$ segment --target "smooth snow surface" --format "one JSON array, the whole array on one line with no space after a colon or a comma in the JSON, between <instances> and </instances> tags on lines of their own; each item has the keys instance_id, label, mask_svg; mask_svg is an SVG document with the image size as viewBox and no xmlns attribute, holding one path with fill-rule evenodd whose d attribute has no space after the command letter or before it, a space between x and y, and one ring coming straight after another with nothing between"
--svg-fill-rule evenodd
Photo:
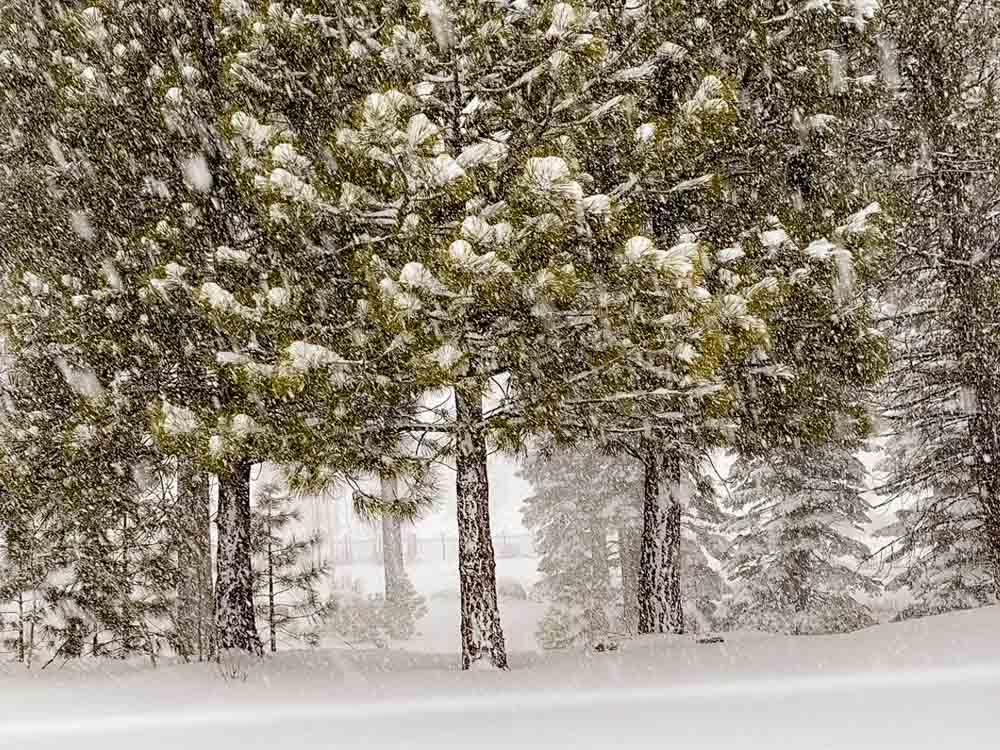
<instances>
[{"instance_id":1,"label":"smooth snow surface","mask_svg":"<svg viewBox=\"0 0 1000 750\"><path fill-rule=\"evenodd\" d=\"M513 654L510 673L457 671L457 656L383 651L285 652L254 667L245 682L224 682L210 665L162 665L154 670L143 663L88 663L29 673L9 665L0 668L0 748L21 748L234 750L248 748L533 748L640 748L666 746L684 748L937 748L943 743L959 749L993 747L1000 724L1000 607L882 626L846 636L788 637L750 633L728 634L723 644L699 644L691 637L644 638L624 644L618 653Z\"/></svg>"}]
</instances>

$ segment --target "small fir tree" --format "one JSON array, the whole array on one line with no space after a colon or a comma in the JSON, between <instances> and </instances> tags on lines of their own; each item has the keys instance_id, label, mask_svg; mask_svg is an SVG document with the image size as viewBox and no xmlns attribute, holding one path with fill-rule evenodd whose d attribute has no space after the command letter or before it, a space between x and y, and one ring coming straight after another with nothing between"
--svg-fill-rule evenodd
<instances>
[{"instance_id":1,"label":"small fir tree","mask_svg":"<svg viewBox=\"0 0 1000 750\"><path fill-rule=\"evenodd\" d=\"M252 513L251 542L254 564L254 596L256 617L271 652L276 652L278 647L301 642L313 647L319 645L322 627L333 611L332 601L321 593L330 572L325 563L317 564L314 550L322 541L319 531L300 539L289 529L301 520L298 510L290 506L293 500L287 491L275 484L265 484L257 492Z\"/></svg>"},{"instance_id":2,"label":"small fir tree","mask_svg":"<svg viewBox=\"0 0 1000 750\"><path fill-rule=\"evenodd\" d=\"M827 444L806 449L777 451L768 458L738 459L731 469L732 495L729 503L742 515L731 525L736 537L726 557L726 572L735 587L728 604L728 625L799 634L851 631L874 623L873 615L861 597L879 592L878 581L857 569L869 556L870 550L858 537L870 522L866 491L866 470L847 445Z\"/></svg>"}]
</instances>

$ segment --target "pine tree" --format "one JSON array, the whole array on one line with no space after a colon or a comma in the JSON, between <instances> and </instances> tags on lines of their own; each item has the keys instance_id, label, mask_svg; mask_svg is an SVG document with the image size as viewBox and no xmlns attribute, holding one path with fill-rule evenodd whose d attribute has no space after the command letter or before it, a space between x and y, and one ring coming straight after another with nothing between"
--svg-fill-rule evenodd
<instances>
[{"instance_id":1,"label":"pine tree","mask_svg":"<svg viewBox=\"0 0 1000 750\"><path fill-rule=\"evenodd\" d=\"M859 538L870 523L869 506L864 497L867 471L848 445L830 443L823 446L778 451L767 458L737 459L730 472L732 507L741 513L731 527L736 536L726 556L726 574L734 582L734 592L728 604L728 625L800 634L839 632L857 629L875 623L870 609L859 597L875 595L879 590L878 582L857 570L870 555L870 549Z\"/></svg>"},{"instance_id":2,"label":"pine tree","mask_svg":"<svg viewBox=\"0 0 1000 750\"><path fill-rule=\"evenodd\" d=\"M301 539L289 534L288 527L301 520L297 511L289 506L293 498L284 490L275 484L266 484L258 489L252 513L251 548L254 559L254 593L256 617L267 637L269 651L276 652L279 644L301 641L313 647L319 644L321 627L332 612L333 603L323 596L322 589L329 572L325 566L315 564L312 550L322 542L319 532Z\"/></svg>"},{"instance_id":3,"label":"pine tree","mask_svg":"<svg viewBox=\"0 0 1000 750\"><path fill-rule=\"evenodd\" d=\"M588 438L644 464L644 518L638 602L641 631L681 630L681 486L709 446L732 441L747 453L800 433L815 439L838 413L852 410L838 386L878 375L880 346L847 283L862 276L877 207L843 156L850 128L870 101L870 3L806 4L786 12L786 3L541 3L341 2L331 14L224 2L214 14L206 0L44 9L14 3L0 74L6 91L30 93L23 100L5 94L6 153L27 167L3 175L26 196L16 207L0 198L0 221L10 221L4 329L18 350L57 351L74 369L108 385L112 405L161 403L146 420L160 450L220 476L220 526L216 612L220 650L260 651L253 618L249 550L249 468L261 460L301 462L306 474L379 473L402 431L430 428L394 418L424 389L450 388L454 404L434 427L450 434L456 464L462 605L462 665L506 666L489 526L488 447L517 448L539 432L561 445ZM483 397L501 391L500 406L484 414Z\"/></svg>"},{"instance_id":4,"label":"pine tree","mask_svg":"<svg viewBox=\"0 0 1000 750\"><path fill-rule=\"evenodd\" d=\"M45 616L50 611L44 595L54 566L51 558L57 548L45 537L43 518L29 517L25 514L7 516L2 526L5 541L0 549L0 632L14 630L15 636L4 643L8 650L14 652L18 661L31 665L33 653L40 638Z\"/></svg>"},{"instance_id":5,"label":"pine tree","mask_svg":"<svg viewBox=\"0 0 1000 750\"><path fill-rule=\"evenodd\" d=\"M382 535L382 547L384 578L384 593L365 595L361 590L336 592L332 629L350 643L371 643L380 648L388 646L392 640L408 640L416 634L416 622L427 613L426 601L415 589L405 570L402 536L402 525L405 519L412 519L416 510L426 503L422 496L430 487L430 475L405 478L383 474L379 480L380 503L378 508L379 524Z\"/></svg>"},{"instance_id":6,"label":"pine tree","mask_svg":"<svg viewBox=\"0 0 1000 750\"><path fill-rule=\"evenodd\" d=\"M694 2L681 9L651 5L646 13L656 16L661 55L648 70L656 74L653 95L643 102L641 137L657 155L657 169L639 183L652 209L649 222L655 242L681 250L676 286L687 293L668 296L647 277L633 281L628 317L615 322L608 348L630 346L598 377L582 381L576 426L643 463L645 473L640 632L682 631L679 520L686 497L682 482L709 447L731 444L747 455L766 453L774 446L821 442L844 416L862 422L865 415L857 387L877 381L884 368L884 345L872 330L866 287L885 239L879 226L880 207L851 145L852 131L865 122L877 100L873 5L861 3L804 4L789 9L785 3ZM656 343L666 324L681 334L677 344Z\"/></svg>"},{"instance_id":7,"label":"pine tree","mask_svg":"<svg viewBox=\"0 0 1000 750\"><path fill-rule=\"evenodd\" d=\"M243 18L239 75L249 88L267 89L276 100L309 97L308 111L330 116L310 119L329 123L322 134L307 133L291 118L278 124L268 106L236 113L233 126L260 135L259 155L243 160L273 219L290 225L332 225L331 213L347 220L338 231L369 275L371 308L411 358L411 367L428 387L451 388L455 405L442 428L451 433L456 464L463 623L463 667L484 659L501 669L507 662L496 603L495 568L489 530L486 458L489 441L515 448L535 431L555 427L562 386L613 356L602 340L604 325L628 312L622 301L607 293L606 284L625 289L652 267L665 273L688 264L689 246L661 252L639 234L642 211L632 177L598 186L588 169L600 163L593 149L620 139L638 176L655 156L634 138L636 103L648 88L648 70L612 49L622 19L599 3L455 4L413 2L346 8L336 19L282 12ZM656 55L658 34L654 18L630 20L646 59ZM505 391L504 404L491 414L483 414L482 398L495 383ZM302 68L303 49L326 64L292 80L279 71Z\"/></svg>"},{"instance_id":8,"label":"pine tree","mask_svg":"<svg viewBox=\"0 0 1000 750\"><path fill-rule=\"evenodd\" d=\"M917 612L961 608L995 601L1000 594L1000 478L996 459L1000 447L995 430L1000 404L997 351L997 218L995 213L998 107L996 76L1000 13L994 2L930 2L888 3L884 64L897 89L881 130L883 169L894 176L899 215L895 274L887 282L884 300L885 322L896 355L884 401L889 433L887 494L902 503L898 522L884 532L898 537L887 556L896 573L889 586L910 588Z\"/></svg>"},{"instance_id":9,"label":"pine tree","mask_svg":"<svg viewBox=\"0 0 1000 750\"><path fill-rule=\"evenodd\" d=\"M598 450L579 448L551 453L543 450L531 455L520 472L532 485L535 493L525 500L524 522L533 532L539 553L540 590L553 604L540 625L539 639L545 648L560 648L579 643L595 644L610 635L634 635L638 624L639 544L641 521L643 466L629 456L610 456ZM721 555L720 518L711 487L703 481L685 509L679 553L684 559L685 573L682 590L682 607L697 627L711 629L715 608L721 603L723 583L713 563Z\"/></svg>"},{"instance_id":10,"label":"pine tree","mask_svg":"<svg viewBox=\"0 0 1000 750\"><path fill-rule=\"evenodd\" d=\"M4 406L0 429L5 450L0 456L0 475L4 489L0 502L14 563L34 586L32 595L44 601L44 606L32 608L40 638L45 632L64 656L66 644L78 642L84 628L94 650L125 657L138 652L154 657L168 633L166 619L176 583L176 570L170 557L171 539L166 521L173 502L163 483L170 468L156 464L159 458L135 427L138 416L123 404L93 403L85 420L74 412L87 397L66 388L66 378L79 376L66 366L61 369L46 355L28 351L15 358L4 392Z\"/></svg>"},{"instance_id":11,"label":"pine tree","mask_svg":"<svg viewBox=\"0 0 1000 750\"><path fill-rule=\"evenodd\" d=\"M251 467L264 460L298 462L316 471L371 470L397 429L380 427L395 403L409 403L419 386L395 375L390 337L364 336L363 306L336 269L316 262L323 252L310 226L288 231L247 194L240 162L246 148L245 132L230 128L230 113L244 97L220 42L234 31L230 4L217 16L208 0L176 0L170 3L66 4L31 12L30 3L15 3L2 74L13 90L29 90L29 98L5 100L4 114L16 134L11 147L30 167L10 177L25 183L25 201L2 207L13 232L4 239L4 332L14 350L62 358L75 380L97 387L74 403L74 417L85 429L95 410L129 412L166 463L173 456L219 478L219 501L215 616L219 652L261 652L254 622L249 540ZM378 375L368 363L378 358Z\"/></svg>"},{"instance_id":12,"label":"pine tree","mask_svg":"<svg viewBox=\"0 0 1000 750\"><path fill-rule=\"evenodd\" d=\"M613 575L612 535L621 525L631 525L637 490L635 477L627 463L592 452L564 452L549 456L537 453L522 467L521 476L531 483L534 493L524 500L524 524L534 533L536 549L540 552L538 591L553 604L539 625L539 640L544 648L562 648L578 643L593 645L624 628L623 605L615 606L621 594L621 585Z\"/></svg>"}]
</instances>

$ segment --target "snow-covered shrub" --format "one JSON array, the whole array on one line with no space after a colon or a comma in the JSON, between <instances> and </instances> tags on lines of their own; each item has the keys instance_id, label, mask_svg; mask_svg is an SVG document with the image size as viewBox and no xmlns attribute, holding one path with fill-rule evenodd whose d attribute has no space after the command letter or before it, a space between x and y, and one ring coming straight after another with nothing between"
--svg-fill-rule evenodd
<instances>
[{"instance_id":1,"label":"snow-covered shrub","mask_svg":"<svg viewBox=\"0 0 1000 750\"><path fill-rule=\"evenodd\" d=\"M515 579L501 577L497 579L497 592L500 597L510 599L524 601L528 599L527 591L523 584Z\"/></svg>"},{"instance_id":2,"label":"snow-covered shrub","mask_svg":"<svg viewBox=\"0 0 1000 750\"><path fill-rule=\"evenodd\" d=\"M389 601L381 594L366 595L357 590L342 590L334 594L333 612L329 622L331 630L345 640L353 644L371 644L379 648L387 647L392 640L408 640L416 634L416 622L428 612L424 598L417 593L408 580L404 579L402 584L407 589L404 595L397 600Z\"/></svg>"}]
</instances>

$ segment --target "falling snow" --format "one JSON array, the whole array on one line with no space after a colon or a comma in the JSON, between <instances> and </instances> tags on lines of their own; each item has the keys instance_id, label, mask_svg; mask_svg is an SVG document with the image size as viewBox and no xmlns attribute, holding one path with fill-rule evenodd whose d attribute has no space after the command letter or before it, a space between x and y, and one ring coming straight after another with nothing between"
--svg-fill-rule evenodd
<instances>
[{"instance_id":1,"label":"falling snow","mask_svg":"<svg viewBox=\"0 0 1000 750\"><path fill-rule=\"evenodd\" d=\"M645 746L696 735L705 747L765 744L887 746L990 740L1000 658L995 639L1000 578L1000 227L1000 7L991 2L825 0L667 3L533 0L296 3L181 0L57 4L7 0L0 4L0 733L13 746L326 746L445 747Z\"/></svg>"}]
</instances>

